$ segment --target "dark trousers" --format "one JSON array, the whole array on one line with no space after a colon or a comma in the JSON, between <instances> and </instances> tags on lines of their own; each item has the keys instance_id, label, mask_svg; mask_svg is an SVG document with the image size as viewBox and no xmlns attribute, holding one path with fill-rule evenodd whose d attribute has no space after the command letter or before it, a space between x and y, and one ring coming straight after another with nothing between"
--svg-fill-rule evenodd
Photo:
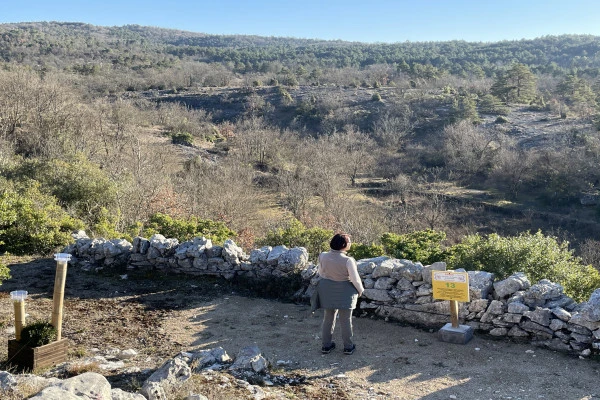
<instances>
[{"instance_id":1,"label":"dark trousers","mask_svg":"<svg viewBox=\"0 0 600 400\"><path fill-rule=\"evenodd\" d=\"M352 309L324 309L324 315L322 327L322 343L324 347L330 346L332 341L333 331L334 333L336 315L339 313L339 319L344 347L345 348L351 348L353 344L352 339L353 335L352 322Z\"/></svg>"}]
</instances>

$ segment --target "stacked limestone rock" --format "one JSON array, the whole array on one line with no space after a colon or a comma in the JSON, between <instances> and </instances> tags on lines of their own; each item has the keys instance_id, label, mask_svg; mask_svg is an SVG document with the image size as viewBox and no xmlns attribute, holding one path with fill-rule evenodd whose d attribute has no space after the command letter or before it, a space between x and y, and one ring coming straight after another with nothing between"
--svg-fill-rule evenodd
<instances>
[{"instance_id":1,"label":"stacked limestone rock","mask_svg":"<svg viewBox=\"0 0 600 400\"><path fill-rule=\"evenodd\" d=\"M468 271L470 287L470 303L460 304L459 315L460 320L477 330L486 332L494 336L526 339L556 350L573 351L586 355L593 350L600 351L600 289L596 290L588 302L578 304L564 294L562 286L545 280L532 285L522 272L495 283L493 274L483 271ZM215 275L230 279L236 276L263 279L300 274L306 285L296 296L307 298L314 292L318 279L316 266L308 263L308 254L305 248L267 247L252 250L249 256L231 240L226 240L223 246L215 246L208 238L198 238L179 244L176 239L167 239L161 235L154 235L149 239L135 238L133 244L120 240L90 239L81 233L76 236L76 243L65 250L75 256L73 263L85 267L127 264L129 268L143 268L195 275ZM358 271L366 289L359 307L365 312L372 312L376 315L426 327L439 328L449 321L449 302L436 300L432 296L432 270L446 270L445 262L424 266L417 262L386 257L358 260Z\"/></svg>"},{"instance_id":2,"label":"stacked limestone rock","mask_svg":"<svg viewBox=\"0 0 600 400\"><path fill-rule=\"evenodd\" d=\"M132 244L122 239L109 240L103 239L91 239L82 232L74 235L76 242L63 251L74 255L71 263L86 269L128 265L127 269L147 269L194 275L213 275L231 279L237 276L252 278L284 277L304 270L308 263L308 253L304 247L288 249L285 245L272 248L268 246L253 250L249 256L229 238L222 246L213 245L212 241L203 237L181 243L176 239L168 239L158 233L149 238L135 237Z\"/></svg>"},{"instance_id":3,"label":"stacked limestone rock","mask_svg":"<svg viewBox=\"0 0 600 400\"><path fill-rule=\"evenodd\" d=\"M502 281L494 282L493 274L483 271L468 271L470 286L470 303L460 304L459 317L466 324L495 336L502 336L525 339L555 350L574 351L588 356L592 349L600 350L600 289L596 290L587 303L578 304L563 293L562 285L543 280L532 286L523 273L517 273ZM437 263L427 266L407 260L392 259L387 257L358 260L357 266L365 287L364 300L359 304L362 310L372 312L376 315L426 327L439 328L449 321L449 302L432 299L432 270L445 270L445 263ZM312 278L311 285L306 291L305 296L312 294L317 280L314 269L308 278Z\"/></svg>"},{"instance_id":4,"label":"stacked limestone rock","mask_svg":"<svg viewBox=\"0 0 600 400\"><path fill-rule=\"evenodd\" d=\"M90 239L83 230L72 235L76 242L64 249L63 252L71 254L75 256L81 255L80 259L73 259L72 263L76 264L86 270L94 268L121 266L127 265L132 248L131 243L123 239L117 239L109 240L101 238L97 239Z\"/></svg>"}]
</instances>

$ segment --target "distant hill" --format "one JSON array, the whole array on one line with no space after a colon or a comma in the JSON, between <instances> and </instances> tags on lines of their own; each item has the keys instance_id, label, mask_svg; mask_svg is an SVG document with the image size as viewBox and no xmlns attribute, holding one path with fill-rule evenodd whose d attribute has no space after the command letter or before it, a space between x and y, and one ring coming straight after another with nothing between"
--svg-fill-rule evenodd
<instances>
[{"instance_id":1,"label":"distant hill","mask_svg":"<svg viewBox=\"0 0 600 400\"><path fill-rule=\"evenodd\" d=\"M365 67L377 64L395 64L398 69L415 70L415 64L429 65L456 75L471 74L493 76L495 72L514 62L524 63L537 73L563 74L575 68L593 77L600 75L600 37L588 35L546 36L532 40L504 41L491 43L458 41L436 42L406 42L390 44L368 43L241 35L214 35L134 25L115 27L96 26L82 23L50 22L32 22L30 23L0 24L0 60L9 63L22 63L34 66L68 68L78 65L109 63L120 68L161 68L185 60L230 64L242 72L265 72L272 63L279 63L287 68L308 67Z\"/></svg>"}]
</instances>

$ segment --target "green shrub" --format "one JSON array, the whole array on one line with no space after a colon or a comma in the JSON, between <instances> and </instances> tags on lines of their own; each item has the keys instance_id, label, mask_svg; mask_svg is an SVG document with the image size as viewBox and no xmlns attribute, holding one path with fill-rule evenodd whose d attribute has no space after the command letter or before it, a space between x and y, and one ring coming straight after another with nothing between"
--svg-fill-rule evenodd
<instances>
[{"instance_id":1,"label":"green shrub","mask_svg":"<svg viewBox=\"0 0 600 400\"><path fill-rule=\"evenodd\" d=\"M187 132L173 132L175 133L171 133L171 140L173 144L178 144L190 147L194 145L194 140L193 135Z\"/></svg>"},{"instance_id":2,"label":"green shrub","mask_svg":"<svg viewBox=\"0 0 600 400\"><path fill-rule=\"evenodd\" d=\"M290 94L284 87L280 86L278 88L278 93L280 94L282 102L286 105L290 105L294 103L293 99Z\"/></svg>"},{"instance_id":3,"label":"green shrub","mask_svg":"<svg viewBox=\"0 0 600 400\"><path fill-rule=\"evenodd\" d=\"M299 83L297 79L294 75L290 74L283 77L280 82L284 85L291 87L295 87L299 85Z\"/></svg>"},{"instance_id":4,"label":"green shrub","mask_svg":"<svg viewBox=\"0 0 600 400\"><path fill-rule=\"evenodd\" d=\"M10 271L8 267L4 262L3 258L0 258L0 285L1 285L3 280L8 279L12 276L10 276Z\"/></svg>"},{"instance_id":5,"label":"green shrub","mask_svg":"<svg viewBox=\"0 0 600 400\"><path fill-rule=\"evenodd\" d=\"M498 116L494 122L496 124L502 124L507 123L509 122L508 118L507 118L503 116Z\"/></svg>"},{"instance_id":6,"label":"green shrub","mask_svg":"<svg viewBox=\"0 0 600 400\"><path fill-rule=\"evenodd\" d=\"M446 237L446 233L428 229L422 231L418 231L407 234L400 235L392 233L386 233L382 236L381 241L386 253L392 257L402 259L406 259L423 263L424 265L443 260L446 255L442 248L442 243Z\"/></svg>"},{"instance_id":7,"label":"green shrub","mask_svg":"<svg viewBox=\"0 0 600 400\"><path fill-rule=\"evenodd\" d=\"M57 329L48 322L40 321L36 321L24 327L21 332L21 343L23 343L30 347L39 347L50 343L56 340L57 336Z\"/></svg>"},{"instance_id":8,"label":"green shrub","mask_svg":"<svg viewBox=\"0 0 600 400\"><path fill-rule=\"evenodd\" d=\"M357 260L377 257L385 255L385 251L383 245L372 244L368 245L359 243L352 243L350 250L349 249L348 254Z\"/></svg>"},{"instance_id":9,"label":"green shrub","mask_svg":"<svg viewBox=\"0 0 600 400\"><path fill-rule=\"evenodd\" d=\"M43 160L33 159L23 161L6 174L15 181L26 178L40 182L39 190L56 197L58 204L73 211L73 215L91 224L95 223L95 217L100 209L105 208L111 210L116 209L117 186L98 165L86 159L83 155L78 154L67 160Z\"/></svg>"},{"instance_id":10,"label":"green shrub","mask_svg":"<svg viewBox=\"0 0 600 400\"><path fill-rule=\"evenodd\" d=\"M600 286L600 273L589 265L584 265L579 257L574 256L572 250L568 250L568 242L559 242L553 237L546 236L539 232L533 234L526 232L514 237L502 237L496 234L492 234L486 237L475 235L468 236L459 244L452 247L449 251L450 256L447 261L450 268L463 268L469 270L482 270L494 273L497 279L503 279L517 272L524 272L531 282L535 283L542 279L546 279L560 284L565 288L565 293L577 301L586 301L594 290Z\"/></svg>"},{"instance_id":11,"label":"green shrub","mask_svg":"<svg viewBox=\"0 0 600 400\"><path fill-rule=\"evenodd\" d=\"M95 221L93 225L91 225L91 231L94 237L100 237L108 239L122 238L130 241L132 240L132 236L125 233L119 232L116 228L119 218L118 213L112 213L105 208L101 208L95 217Z\"/></svg>"},{"instance_id":12,"label":"green shrub","mask_svg":"<svg viewBox=\"0 0 600 400\"><path fill-rule=\"evenodd\" d=\"M375 102L381 102L382 100L381 95L378 93L374 93L372 96L371 100Z\"/></svg>"},{"instance_id":13,"label":"green shrub","mask_svg":"<svg viewBox=\"0 0 600 400\"><path fill-rule=\"evenodd\" d=\"M148 237L155 233L159 233L168 238L176 238L181 242L193 239L195 237L205 237L210 239L217 244L222 244L225 240L237 236L236 232L230 229L222 222L218 222L206 219L201 219L193 216L188 219L177 219L165 214L157 213L152 215L142 231L142 235Z\"/></svg>"},{"instance_id":14,"label":"green shrub","mask_svg":"<svg viewBox=\"0 0 600 400\"><path fill-rule=\"evenodd\" d=\"M47 254L58 248L68 244L72 241L71 232L84 228L83 222L70 216L58 205L55 197L40 192L40 182L28 181L18 184L5 181L0 183L0 252L8 251L17 255L30 254Z\"/></svg>"},{"instance_id":15,"label":"green shrub","mask_svg":"<svg viewBox=\"0 0 600 400\"><path fill-rule=\"evenodd\" d=\"M329 250L329 243L334 231L315 227L307 229L301 222L296 219L291 219L288 223L286 227L278 228L268 232L264 238L258 240L257 243L260 246L271 246L284 245L288 247L303 247L307 249L310 260L316 260L321 252Z\"/></svg>"}]
</instances>

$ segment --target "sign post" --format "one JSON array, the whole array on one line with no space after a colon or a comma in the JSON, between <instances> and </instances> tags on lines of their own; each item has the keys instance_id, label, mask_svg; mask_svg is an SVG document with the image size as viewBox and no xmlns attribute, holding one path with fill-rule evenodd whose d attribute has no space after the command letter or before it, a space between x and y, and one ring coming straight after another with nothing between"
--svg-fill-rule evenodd
<instances>
[{"instance_id":1,"label":"sign post","mask_svg":"<svg viewBox=\"0 0 600 400\"><path fill-rule=\"evenodd\" d=\"M440 329L439 336L441 341L460 344L466 344L473 336L473 328L467 325L460 325L458 317L458 302L470 302L469 291L469 282L467 272L445 271L432 271L433 299L450 300L450 307L451 323L448 323Z\"/></svg>"}]
</instances>

